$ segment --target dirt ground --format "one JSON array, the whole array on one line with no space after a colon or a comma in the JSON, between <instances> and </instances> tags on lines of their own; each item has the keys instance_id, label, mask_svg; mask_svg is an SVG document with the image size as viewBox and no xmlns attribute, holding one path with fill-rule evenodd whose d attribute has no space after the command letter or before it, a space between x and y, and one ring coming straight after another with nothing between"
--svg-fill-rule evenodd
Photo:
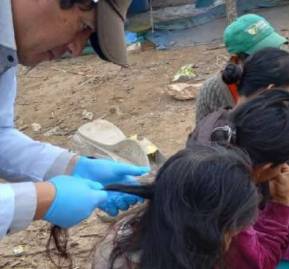
<instances>
[{"instance_id":1,"label":"dirt ground","mask_svg":"<svg viewBox=\"0 0 289 269\"><path fill-rule=\"evenodd\" d=\"M166 51L149 50L130 55L130 69L124 69L99 61L93 56L86 56L76 59L65 59L60 61L42 64L29 71L24 68L20 68L19 77L19 91L16 109L16 123L18 128L35 139L52 143L64 147L68 147L70 138L81 124L89 121L83 117L85 110L93 113L95 119L101 117L113 122L118 126L128 135L137 133L145 136L155 143L166 155L170 155L183 146L187 135L193 126L194 118L194 101L177 101L167 95L167 87L176 71L185 64L193 63L199 78L204 78L221 68L224 64L226 59L225 50L216 43L209 46L202 46ZM45 251L49 226L39 221L22 232L6 237L0 244L0 268L16 268L20 269L37 268L45 269L56 268L47 258ZM71 230L71 238L69 242L70 251L73 255L75 268L89 268L91 259L90 255L92 247L106 231L108 225L100 221L96 216L92 216L89 220ZM37 131L32 126L40 123L41 129Z\"/></svg>"},{"instance_id":2,"label":"dirt ground","mask_svg":"<svg viewBox=\"0 0 289 269\"><path fill-rule=\"evenodd\" d=\"M167 157L183 147L187 136L194 124L194 117L195 101L178 101L167 95L167 88L177 70L185 64L193 64L197 75L197 79L204 79L223 67L227 58L223 45L214 44L164 51L147 50L129 55L130 69L121 69L117 66L99 61L93 56L85 56L75 59L64 59L60 61L41 64L31 70L21 67L19 71L19 88L16 109L16 125L23 132L37 140L49 142L60 146L69 148L71 137L80 126L88 121L84 115L92 111L94 119L101 118L107 119L121 128L126 135L139 134L145 136L156 144ZM45 269L57 268L48 259L46 253L46 244L49 234L49 226L43 222L37 222L24 231L7 237L0 242L0 268L30 269L34 268ZM74 260L74 269L81 269L90 268L92 247L100 240L108 228L108 224L103 222L94 214L91 218L70 231L69 248ZM282 34L288 37L288 14L287 9L279 8L278 12L283 11L283 15L274 16L267 14L269 19L273 21ZM223 23L214 23L210 30L218 29L221 35L223 28ZM195 35L208 32L202 28L197 28Z\"/></svg>"}]
</instances>

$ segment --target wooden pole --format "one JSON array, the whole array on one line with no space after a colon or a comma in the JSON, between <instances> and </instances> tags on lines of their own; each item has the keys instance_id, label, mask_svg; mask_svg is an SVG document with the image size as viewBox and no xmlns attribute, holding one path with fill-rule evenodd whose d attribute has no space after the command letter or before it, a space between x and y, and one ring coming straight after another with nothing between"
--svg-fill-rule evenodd
<instances>
[{"instance_id":1,"label":"wooden pole","mask_svg":"<svg viewBox=\"0 0 289 269\"><path fill-rule=\"evenodd\" d=\"M237 5L236 0L225 0L226 8L227 23L229 24L236 19L238 15L237 14Z\"/></svg>"}]
</instances>

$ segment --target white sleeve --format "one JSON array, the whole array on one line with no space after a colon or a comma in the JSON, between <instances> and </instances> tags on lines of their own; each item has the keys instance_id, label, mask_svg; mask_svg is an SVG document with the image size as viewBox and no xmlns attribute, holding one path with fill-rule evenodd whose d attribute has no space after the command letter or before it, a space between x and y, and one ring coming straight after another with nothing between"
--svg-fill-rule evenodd
<instances>
[{"instance_id":1,"label":"white sleeve","mask_svg":"<svg viewBox=\"0 0 289 269\"><path fill-rule=\"evenodd\" d=\"M43 143L35 141L14 128L14 109L16 93L16 67L12 67L0 76L0 177L16 182L23 181L39 181L47 179L57 175L64 174L67 172L67 168L70 162L75 155L66 150L47 143Z\"/></svg>"},{"instance_id":2,"label":"white sleeve","mask_svg":"<svg viewBox=\"0 0 289 269\"><path fill-rule=\"evenodd\" d=\"M12 233L21 230L25 229L33 220L35 213L37 205L37 197L35 185L31 181L26 183L4 184L0 184L0 238L4 237L7 233L11 232Z\"/></svg>"}]
</instances>

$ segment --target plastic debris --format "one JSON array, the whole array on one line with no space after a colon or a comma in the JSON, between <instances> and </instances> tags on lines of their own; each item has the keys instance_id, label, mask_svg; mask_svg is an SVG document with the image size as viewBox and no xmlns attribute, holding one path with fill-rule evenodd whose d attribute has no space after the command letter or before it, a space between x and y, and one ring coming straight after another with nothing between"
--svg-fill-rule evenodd
<instances>
[{"instance_id":1,"label":"plastic debris","mask_svg":"<svg viewBox=\"0 0 289 269\"><path fill-rule=\"evenodd\" d=\"M173 82L184 82L190 80L191 80L197 77L197 75L192 64L188 64L183 66L178 70L173 79Z\"/></svg>"}]
</instances>

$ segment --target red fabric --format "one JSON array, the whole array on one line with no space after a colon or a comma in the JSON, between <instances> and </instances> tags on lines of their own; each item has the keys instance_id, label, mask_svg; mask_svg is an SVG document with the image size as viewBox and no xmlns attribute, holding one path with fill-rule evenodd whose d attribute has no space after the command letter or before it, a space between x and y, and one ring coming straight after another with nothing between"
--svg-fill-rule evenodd
<instances>
[{"instance_id":1,"label":"red fabric","mask_svg":"<svg viewBox=\"0 0 289 269\"><path fill-rule=\"evenodd\" d=\"M275 269L288 248L289 240L289 207L276 203L268 202L264 210L260 214L256 223L233 238L230 248L226 256L226 259L229 265L229 268L248 269Z\"/></svg>"},{"instance_id":2,"label":"red fabric","mask_svg":"<svg viewBox=\"0 0 289 269\"><path fill-rule=\"evenodd\" d=\"M235 104L236 104L239 98L239 96L238 89L236 84L230 84L229 83L228 88L233 98Z\"/></svg>"}]
</instances>

